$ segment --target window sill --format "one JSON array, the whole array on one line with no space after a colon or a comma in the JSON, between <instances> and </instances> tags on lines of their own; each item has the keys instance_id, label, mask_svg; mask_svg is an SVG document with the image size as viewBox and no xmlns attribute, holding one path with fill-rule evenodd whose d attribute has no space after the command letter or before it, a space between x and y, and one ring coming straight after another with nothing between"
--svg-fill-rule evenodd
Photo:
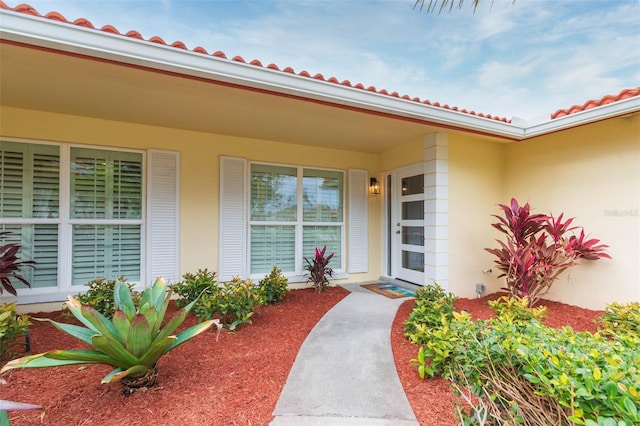
<instances>
[{"instance_id":1,"label":"window sill","mask_svg":"<svg viewBox=\"0 0 640 426\"><path fill-rule=\"evenodd\" d=\"M285 275L289 283L295 284L306 283L311 283L305 275ZM330 281L335 280L346 279L350 276L345 272L334 272L334 274ZM256 283L258 282L265 277L262 275L257 275L249 277Z\"/></svg>"},{"instance_id":2,"label":"window sill","mask_svg":"<svg viewBox=\"0 0 640 426\"><path fill-rule=\"evenodd\" d=\"M295 276L287 276L289 283L301 283L310 282L306 276L302 275L297 275ZM348 278L348 274L344 272L335 272L332 278L330 278L330 282L332 280L344 279Z\"/></svg>"}]
</instances>

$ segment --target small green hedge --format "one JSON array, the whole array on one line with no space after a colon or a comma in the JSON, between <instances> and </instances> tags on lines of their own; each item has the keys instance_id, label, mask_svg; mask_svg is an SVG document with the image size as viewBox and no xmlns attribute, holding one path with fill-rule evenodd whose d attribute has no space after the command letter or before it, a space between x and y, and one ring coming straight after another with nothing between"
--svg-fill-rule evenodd
<instances>
[{"instance_id":1,"label":"small green hedge","mask_svg":"<svg viewBox=\"0 0 640 426\"><path fill-rule=\"evenodd\" d=\"M472 409L458 409L462 423L470 425L597 425L628 426L640 424L640 338L638 332L638 305L611 305L601 320L604 328L600 333L575 332L570 328L555 329L544 326L539 320L540 312L523 312L523 303L504 300L494 307L497 312L496 317L490 320L472 321L468 312L454 313L452 318L429 332L429 339L421 345L416 362L421 376L441 376L450 380Z\"/></svg>"},{"instance_id":2,"label":"small green hedge","mask_svg":"<svg viewBox=\"0 0 640 426\"><path fill-rule=\"evenodd\" d=\"M81 304L88 305L105 316L107 318L111 320L115 312L114 291L116 283L120 281L125 283L131 292L135 305L139 302L141 296L138 291L133 290L134 284L126 282L126 277L122 276L115 280L108 280L104 278L97 278L85 284L89 288L85 292L79 293L74 296ZM63 308L66 309L66 303Z\"/></svg>"},{"instance_id":3,"label":"small green hedge","mask_svg":"<svg viewBox=\"0 0 640 426\"><path fill-rule=\"evenodd\" d=\"M267 275L256 285L250 280L243 280L236 276L230 282L218 283L216 279L216 273L203 269L198 270L195 274L189 273L183 275L183 280L172 286L173 291L181 297L176 302L178 306L184 306L192 301L197 300L192 310L201 321L217 317L225 327L234 330L245 324L251 324L255 306L279 302L283 300L288 290L288 280L275 265L271 272Z\"/></svg>"},{"instance_id":4,"label":"small green hedge","mask_svg":"<svg viewBox=\"0 0 640 426\"><path fill-rule=\"evenodd\" d=\"M414 307L404 325L404 329L405 335L412 343L423 344L429 341L432 330L439 328L450 321L454 312L454 302L457 298L450 293L448 293L436 283L419 288L416 292L415 297Z\"/></svg>"},{"instance_id":5,"label":"small green hedge","mask_svg":"<svg viewBox=\"0 0 640 426\"><path fill-rule=\"evenodd\" d=\"M25 334L31 324L27 315L19 315L17 311L17 305L13 303L0 304L0 366L14 357L14 349L20 346L24 348L25 342Z\"/></svg>"}]
</instances>

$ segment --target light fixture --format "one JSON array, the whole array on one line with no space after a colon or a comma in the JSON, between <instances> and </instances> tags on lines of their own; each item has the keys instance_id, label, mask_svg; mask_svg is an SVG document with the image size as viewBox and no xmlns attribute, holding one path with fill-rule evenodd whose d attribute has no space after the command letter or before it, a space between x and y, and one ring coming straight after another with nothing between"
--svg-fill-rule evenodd
<instances>
[{"instance_id":1,"label":"light fixture","mask_svg":"<svg viewBox=\"0 0 640 426\"><path fill-rule=\"evenodd\" d=\"M370 195L375 195L380 194L380 184L378 180L374 177L371 177L370 180L369 191Z\"/></svg>"}]
</instances>

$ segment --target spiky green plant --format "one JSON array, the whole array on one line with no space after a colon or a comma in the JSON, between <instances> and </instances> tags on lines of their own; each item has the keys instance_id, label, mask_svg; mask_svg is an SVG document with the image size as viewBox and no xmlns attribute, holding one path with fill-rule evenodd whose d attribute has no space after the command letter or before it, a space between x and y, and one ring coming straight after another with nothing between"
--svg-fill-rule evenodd
<instances>
[{"instance_id":1,"label":"spiky green plant","mask_svg":"<svg viewBox=\"0 0 640 426\"><path fill-rule=\"evenodd\" d=\"M171 295L164 280L160 276L152 286L144 291L141 297L139 308L136 309L130 290L124 282L118 282L114 288L114 297L116 311L111 321L89 306L80 304L73 296L68 296L67 306L70 311L85 327L57 322L50 319L36 319L50 322L58 329L92 346L93 350L56 350L40 354L23 357L9 362L2 368L1 373L11 369L49 367L77 364L106 364L115 368L102 379L102 383L111 383L121 381L125 388L125 393L130 393L133 388L149 387L154 386L157 376L156 362L165 354L216 324L216 320L204 321L175 335L171 334L182 324L195 301L183 308L162 326Z\"/></svg>"},{"instance_id":2,"label":"spiky green plant","mask_svg":"<svg viewBox=\"0 0 640 426\"><path fill-rule=\"evenodd\" d=\"M9 417L7 413L8 410L15 411L20 410L39 409L43 407L36 405L23 403L11 401L4 400L0 400L0 426L10 425Z\"/></svg>"}]
</instances>

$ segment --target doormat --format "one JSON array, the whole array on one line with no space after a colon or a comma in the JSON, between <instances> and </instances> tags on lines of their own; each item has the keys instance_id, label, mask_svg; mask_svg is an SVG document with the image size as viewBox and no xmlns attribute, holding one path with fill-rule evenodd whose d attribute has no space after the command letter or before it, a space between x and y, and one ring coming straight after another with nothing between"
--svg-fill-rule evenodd
<instances>
[{"instance_id":1,"label":"doormat","mask_svg":"<svg viewBox=\"0 0 640 426\"><path fill-rule=\"evenodd\" d=\"M376 283L374 284L365 284L361 286L367 289L380 294L384 296L392 299L405 297L411 297L415 296L415 292L409 289L390 283Z\"/></svg>"}]
</instances>

